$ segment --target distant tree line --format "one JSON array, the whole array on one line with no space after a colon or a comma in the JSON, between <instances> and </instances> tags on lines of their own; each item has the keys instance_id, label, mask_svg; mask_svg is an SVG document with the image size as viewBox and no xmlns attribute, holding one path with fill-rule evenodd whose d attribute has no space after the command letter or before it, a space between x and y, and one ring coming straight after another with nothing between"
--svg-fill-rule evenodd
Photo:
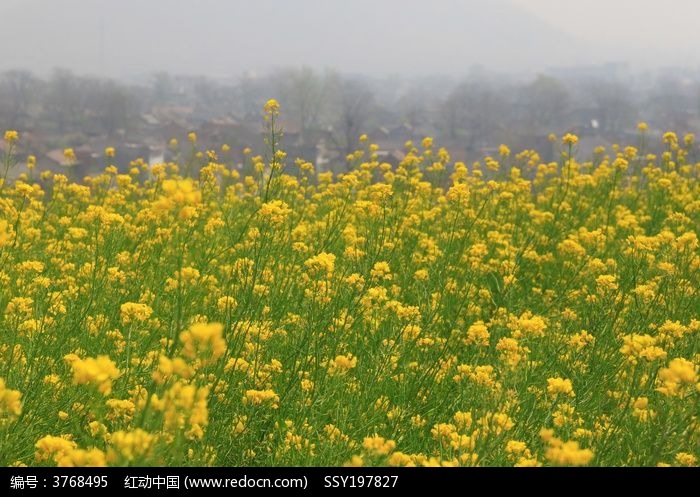
<instances>
[{"instance_id":1,"label":"distant tree line","mask_svg":"<svg viewBox=\"0 0 700 497\"><path fill-rule=\"evenodd\" d=\"M445 143L459 142L475 148L512 133L536 130L560 131L577 126L589 126L601 133L615 134L634 126L637 120L645 120L663 127L692 127L700 113L700 79L660 72L647 77L557 77L542 74L528 79L476 72L460 80L445 77L405 78L376 78L341 74L337 72L300 67L283 69L264 75L247 75L231 81L158 73L140 82L121 82L77 75L59 68L44 79L25 71L10 71L0 74L0 128L37 130L49 134L91 133L111 136L118 132L127 134L139 132L139 117L161 106L185 106L199 119L229 116L244 122L258 122L263 101L274 96L282 102L285 120L297 128L300 142L313 141L319 131L325 132L338 152L347 153L353 149L359 134L380 126L406 126L416 131L434 134Z\"/></svg>"}]
</instances>

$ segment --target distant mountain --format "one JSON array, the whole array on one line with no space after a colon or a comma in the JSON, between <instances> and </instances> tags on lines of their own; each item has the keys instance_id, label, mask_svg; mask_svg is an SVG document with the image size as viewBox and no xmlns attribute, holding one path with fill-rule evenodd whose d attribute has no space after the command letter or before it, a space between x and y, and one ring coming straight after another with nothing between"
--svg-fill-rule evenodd
<instances>
[{"instance_id":1,"label":"distant mountain","mask_svg":"<svg viewBox=\"0 0 700 497\"><path fill-rule=\"evenodd\" d=\"M481 65L506 72L541 69L551 65L570 65L583 61L584 44L507 0L234 0L226 1L204 0L25 0L0 6L0 45L4 46L0 69L21 67L43 72L60 65L78 72L117 76L126 76L164 70L174 72L232 76L246 70L303 64L334 67L342 71L381 74L463 74L471 65Z\"/></svg>"}]
</instances>

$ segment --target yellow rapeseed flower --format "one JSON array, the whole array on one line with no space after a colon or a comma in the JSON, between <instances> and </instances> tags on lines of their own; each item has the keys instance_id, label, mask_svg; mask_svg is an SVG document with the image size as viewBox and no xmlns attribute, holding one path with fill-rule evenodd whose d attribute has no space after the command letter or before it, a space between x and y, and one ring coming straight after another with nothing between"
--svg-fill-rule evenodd
<instances>
[{"instance_id":1,"label":"yellow rapeseed flower","mask_svg":"<svg viewBox=\"0 0 700 497\"><path fill-rule=\"evenodd\" d=\"M280 106L279 102L275 99L270 99L265 103L264 108L264 112L269 115L274 115L279 114Z\"/></svg>"},{"instance_id":2,"label":"yellow rapeseed flower","mask_svg":"<svg viewBox=\"0 0 700 497\"><path fill-rule=\"evenodd\" d=\"M13 143L19 140L19 134L17 131L13 130L8 130L4 132L4 141L8 143L9 144Z\"/></svg>"},{"instance_id":3,"label":"yellow rapeseed flower","mask_svg":"<svg viewBox=\"0 0 700 497\"><path fill-rule=\"evenodd\" d=\"M365 437L363 441L363 446L371 455L380 456L385 456L391 453L396 448L396 442L392 440L388 440L379 435L376 434L369 437Z\"/></svg>"},{"instance_id":4,"label":"yellow rapeseed flower","mask_svg":"<svg viewBox=\"0 0 700 497\"><path fill-rule=\"evenodd\" d=\"M546 450L545 455L551 464L565 466L584 466L590 463L594 456L592 449L581 449L578 442L573 441L562 442L555 438L556 442L550 443L550 447Z\"/></svg>"},{"instance_id":5,"label":"yellow rapeseed flower","mask_svg":"<svg viewBox=\"0 0 700 497\"><path fill-rule=\"evenodd\" d=\"M678 144L678 138L676 133L671 131L668 131L663 134L663 141L670 146L674 146Z\"/></svg>"},{"instance_id":6,"label":"yellow rapeseed flower","mask_svg":"<svg viewBox=\"0 0 700 497\"><path fill-rule=\"evenodd\" d=\"M695 467L697 466L697 458L695 455L685 452L680 452L675 455L674 460L678 466Z\"/></svg>"},{"instance_id":7,"label":"yellow rapeseed flower","mask_svg":"<svg viewBox=\"0 0 700 497\"><path fill-rule=\"evenodd\" d=\"M329 366L329 374L332 375L345 374L351 369L355 368L357 364L357 358L350 354L345 355L337 355L334 359L330 361Z\"/></svg>"},{"instance_id":8,"label":"yellow rapeseed flower","mask_svg":"<svg viewBox=\"0 0 700 497\"><path fill-rule=\"evenodd\" d=\"M6 387L5 379L0 378L0 421L4 418L14 419L20 415L22 411L22 406L21 399L22 395L20 391L11 389Z\"/></svg>"},{"instance_id":9,"label":"yellow rapeseed flower","mask_svg":"<svg viewBox=\"0 0 700 497\"><path fill-rule=\"evenodd\" d=\"M146 455L151 449L156 440L156 436L145 431L142 429L138 428L133 430L127 431L122 430L112 433L110 437L110 450L108 456L109 462L115 462L122 460L130 462Z\"/></svg>"},{"instance_id":10,"label":"yellow rapeseed flower","mask_svg":"<svg viewBox=\"0 0 700 497\"><path fill-rule=\"evenodd\" d=\"M70 364L73 374L73 382L78 385L85 384L92 384L97 386L99 392L105 395L109 395L112 390L112 382L120 376L120 372L113 361L109 357L104 355L100 355L95 358L89 357L85 359L65 357Z\"/></svg>"},{"instance_id":11,"label":"yellow rapeseed flower","mask_svg":"<svg viewBox=\"0 0 700 497\"><path fill-rule=\"evenodd\" d=\"M692 362L682 358L675 358L669 363L668 367L660 369L656 382L660 385L655 389L664 395L671 397L674 396L682 396L687 392L691 392L698 389L696 384L698 381L698 368Z\"/></svg>"},{"instance_id":12,"label":"yellow rapeseed flower","mask_svg":"<svg viewBox=\"0 0 700 497\"><path fill-rule=\"evenodd\" d=\"M107 466L107 460L104 452L97 448L83 449L76 449L58 453L54 457L58 467L103 467Z\"/></svg>"},{"instance_id":13,"label":"yellow rapeseed flower","mask_svg":"<svg viewBox=\"0 0 700 497\"><path fill-rule=\"evenodd\" d=\"M69 438L65 436L55 436L47 435L38 440L35 444L36 451L35 456L36 460L40 462L47 461L51 458L61 458L77 448L77 444Z\"/></svg>"},{"instance_id":14,"label":"yellow rapeseed flower","mask_svg":"<svg viewBox=\"0 0 700 497\"><path fill-rule=\"evenodd\" d=\"M292 211L286 203L280 200L272 200L272 201L265 203L260 207L259 214L262 219L274 225L278 225L283 224Z\"/></svg>"},{"instance_id":15,"label":"yellow rapeseed flower","mask_svg":"<svg viewBox=\"0 0 700 497\"><path fill-rule=\"evenodd\" d=\"M121 323L127 324L134 322L142 322L148 319L151 315L153 311L151 307L146 304L140 303L127 302L120 306Z\"/></svg>"},{"instance_id":16,"label":"yellow rapeseed flower","mask_svg":"<svg viewBox=\"0 0 700 497\"><path fill-rule=\"evenodd\" d=\"M570 133L566 133L562 139L562 141L565 145L572 146L577 144L579 140L578 136L575 136L577 135Z\"/></svg>"},{"instance_id":17,"label":"yellow rapeseed flower","mask_svg":"<svg viewBox=\"0 0 700 497\"><path fill-rule=\"evenodd\" d=\"M467 333L467 343L472 344L479 346L486 347L489 345L489 341L490 335L488 328L483 321L477 321L468 328Z\"/></svg>"},{"instance_id":18,"label":"yellow rapeseed flower","mask_svg":"<svg viewBox=\"0 0 700 497\"><path fill-rule=\"evenodd\" d=\"M574 397L575 395L573 388L572 383L570 379L565 379L558 377L552 378L547 378L547 392L551 397L555 397L560 394L567 396Z\"/></svg>"},{"instance_id":19,"label":"yellow rapeseed flower","mask_svg":"<svg viewBox=\"0 0 700 497\"><path fill-rule=\"evenodd\" d=\"M323 252L308 259L304 262L304 265L311 274L321 274L328 277L332 275L334 271L336 256L333 254Z\"/></svg>"},{"instance_id":20,"label":"yellow rapeseed flower","mask_svg":"<svg viewBox=\"0 0 700 497\"><path fill-rule=\"evenodd\" d=\"M197 357L205 359L209 362L215 361L225 353L227 347L225 339L223 337L223 325L219 323L195 323L188 330L181 333L180 338L183 344L183 348L182 352L183 356L192 359Z\"/></svg>"},{"instance_id":21,"label":"yellow rapeseed flower","mask_svg":"<svg viewBox=\"0 0 700 497\"><path fill-rule=\"evenodd\" d=\"M274 409L278 408L278 404L280 400L279 396L271 389L260 390L252 389L248 389L242 399L242 402L249 405L258 406L265 404L269 405Z\"/></svg>"}]
</instances>

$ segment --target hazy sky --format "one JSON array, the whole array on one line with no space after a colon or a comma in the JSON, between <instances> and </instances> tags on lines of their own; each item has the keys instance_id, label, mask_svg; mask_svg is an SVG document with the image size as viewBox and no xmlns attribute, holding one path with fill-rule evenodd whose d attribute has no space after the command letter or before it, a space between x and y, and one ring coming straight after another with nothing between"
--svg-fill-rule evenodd
<instances>
[{"instance_id":1,"label":"hazy sky","mask_svg":"<svg viewBox=\"0 0 700 497\"><path fill-rule=\"evenodd\" d=\"M598 42L607 46L624 46L636 62L643 60L647 52L651 54L653 64L663 58L667 58L673 63L683 63L696 64L700 63L698 52L700 45L700 1L693 0L511 0L549 23L564 27L567 31L587 41Z\"/></svg>"},{"instance_id":2,"label":"hazy sky","mask_svg":"<svg viewBox=\"0 0 700 497\"><path fill-rule=\"evenodd\" d=\"M461 75L477 64L503 72L536 72L550 67L629 61L635 66L700 65L700 27L700 0L381 0L89 0L0 0L0 45L5 47L0 62L0 70L20 67L44 73L55 67L66 67L77 72L117 77L142 75L161 70L182 73L233 76L247 70L267 70L274 67L306 65L335 68L345 72L418 75L435 73Z\"/></svg>"}]
</instances>

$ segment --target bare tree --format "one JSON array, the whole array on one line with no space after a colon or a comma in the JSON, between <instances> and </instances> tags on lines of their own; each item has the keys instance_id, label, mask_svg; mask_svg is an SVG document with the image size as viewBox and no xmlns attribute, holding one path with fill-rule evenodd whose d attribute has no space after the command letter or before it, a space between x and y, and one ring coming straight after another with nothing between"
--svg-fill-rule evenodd
<instances>
[{"instance_id":1,"label":"bare tree","mask_svg":"<svg viewBox=\"0 0 700 497\"><path fill-rule=\"evenodd\" d=\"M127 91L121 87L111 82L105 82L97 87L97 94L98 98L95 107L99 123L108 136L114 136L118 129L122 129L126 130L130 125L134 116L134 103L132 95Z\"/></svg>"},{"instance_id":2,"label":"bare tree","mask_svg":"<svg viewBox=\"0 0 700 497\"><path fill-rule=\"evenodd\" d=\"M602 131L614 133L621 131L626 126L633 122L637 114L635 106L630 97L630 94L626 86L620 83L611 81L596 81L591 85L590 90L593 102L599 116L599 124Z\"/></svg>"},{"instance_id":3,"label":"bare tree","mask_svg":"<svg viewBox=\"0 0 700 497\"><path fill-rule=\"evenodd\" d=\"M442 126L448 136L451 140L464 139L468 148L473 149L482 146L493 133L499 129L503 120L503 115L507 105L502 95L488 85L477 81L469 81L461 84L454 89L443 103L442 110L445 117Z\"/></svg>"},{"instance_id":4,"label":"bare tree","mask_svg":"<svg viewBox=\"0 0 700 497\"><path fill-rule=\"evenodd\" d=\"M366 82L359 79L341 77L333 74L330 79L330 85L332 97L331 104L332 112L336 116L332 126L333 131L332 138L338 151L344 155L350 154L355 148L358 138L365 130L366 125L371 115L374 104L374 95Z\"/></svg>"},{"instance_id":5,"label":"bare tree","mask_svg":"<svg viewBox=\"0 0 700 497\"><path fill-rule=\"evenodd\" d=\"M308 132L320 127L320 118L327 95L325 81L312 69L307 67L280 70L275 76L279 88L279 93L285 105L285 113L291 116L300 128L300 141L303 146L306 142Z\"/></svg>"},{"instance_id":6,"label":"bare tree","mask_svg":"<svg viewBox=\"0 0 700 497\"><path fill-rule=\"evenodd\" d=\"M424 125L429 121L431 108L437 104L433 100L433 96L425 92L418 88L414 88L400 97L397 102L398 109L400 113L400 117L402 121L410 126L414 129Z\"/></svg>"},{"instance_id":7,"label":"bare tree","mask_svg":"<svg viewBox=\"0 0 700 497\"><path fill-rule=\"evenodd\" d=\"M5 126L13 129L22 128L24 123L26 123L32 102L36 100L39 87L39 82L32 74L27 71L14 70L4 73L0 81L0 115Z\"/></svg>"},{"instance_id":8,"label":"bare tree","mask_svg":"<svg viewBox=\"0 0 700 497\"><path fill-rule=\"evenodd\" d=\"M276 89L270 78L256 76L255 74L246 74L240 79L236 88L236 92L238 104L238 111L247 119L260 119L261 111L263 105L267 99L275 97Z\"/></svg>"},{"instance_id":9,"label":"bare tree","mask_svg":"<svg viewBox=\"0 0 700 497\"><path fill-rule=\"evenodd\" d=\"M528 126L535 126L548 127L553 129L559 125L562 121L568 108L569 100L569 94L565 86L558 79L544 75L539 75L533 82L523 88L521 95L525 112L525 120Z\"/></svg>"},{"instance_id":10,"label":"bare tree","mask_svg":"<svg viewBox=\"0 0 700 497\"><path fill-rule=\"evenodd\" d=\"M81 96L81 90L78 78L73 75L70 71L62 69L55 69L49 81L44 105L50 119L56 126L58 132L62 134L76 127L79 123L80 118Z\"/></svg>"},{"instance_id":11,"label":"bare tree","mask_svg":"<svg viewBox=\"0 0 700 497\"><path fill-rule=\"evenodd\" d=\"M689 125L689 119L694 113L698 96L698 83L693 84L687 81L682 81L676 78L666 76L660 79L650 91L645 107L646 111L654 115L658 122L663 122L668 129L687 129Z\"/></svg>"}]
</instances>

